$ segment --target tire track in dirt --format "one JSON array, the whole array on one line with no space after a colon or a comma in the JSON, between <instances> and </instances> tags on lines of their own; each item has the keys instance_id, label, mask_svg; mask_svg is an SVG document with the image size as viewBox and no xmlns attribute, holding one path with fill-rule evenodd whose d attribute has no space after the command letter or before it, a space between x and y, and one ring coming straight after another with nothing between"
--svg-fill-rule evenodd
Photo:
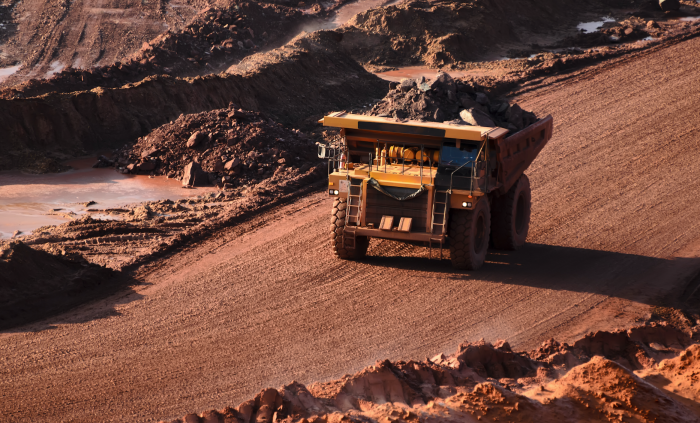
<instances>
[{"instance_id":1,"label":"tire track in dirt","mask_svg":"<svg viewBox=\"0 0 700 423\"><path fill-rule=\"evenodd\" d=\"M530 93L517 101L538 112L553 112L557 126L555 137L529 170L533 188L533 218L529 245L513 253L490 252L487 265L478 272L454 272L446 259L429 261L427 249L373 240L366 262L343 262L332 259L326 239L331 202L322 193L308 196L221 233L161 263L142 276L143 286L133 287L136 292L112 297L43 323L22 328L1 337L0 414L10 421L93 421L134 421L181 416L188 411L217 408L249 398L265 386L277 386L296 380L304 383L335 378L372 364L375 359L413 359L455 349L462 340L506 338L516 349L530 349L553 336L567 343L594 329L606 330L629 326L663 296L678 289L700 266L697 258L699 173L697 144L698 62L698 40L690 40L595 74L567 80Z\"/></svg>"}]
</instances>

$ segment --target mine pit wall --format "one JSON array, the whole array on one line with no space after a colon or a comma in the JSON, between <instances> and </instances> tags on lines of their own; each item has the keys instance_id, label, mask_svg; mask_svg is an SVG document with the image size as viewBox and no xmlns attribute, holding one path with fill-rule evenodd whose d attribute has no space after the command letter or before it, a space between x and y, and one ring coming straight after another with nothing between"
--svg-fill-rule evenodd
<instances>
[{"instance_id":1,"label":"mine pit wall","mask_svg":"<svg viewBox=\"0 0 700 423\"><path fill-rule=\"evenodd\" d=\"M138 83L112 89L96 88L89 91L66 93L53 93L26 99L0 100L0 154L18 150L59 151L71 152L119 147L148 133L153 129L184 114L201 112L226 107L232 102L239 108L262 112L285 125L299 125L309 118L329 111L346 109L384 96L389 88L386 82L366 71L346 54L325 43L303 41L304 48L298 49L280 61L267 63L245 75L223 74L184 79L165 76L150 77Z\"/></svg>"}]
</instances>

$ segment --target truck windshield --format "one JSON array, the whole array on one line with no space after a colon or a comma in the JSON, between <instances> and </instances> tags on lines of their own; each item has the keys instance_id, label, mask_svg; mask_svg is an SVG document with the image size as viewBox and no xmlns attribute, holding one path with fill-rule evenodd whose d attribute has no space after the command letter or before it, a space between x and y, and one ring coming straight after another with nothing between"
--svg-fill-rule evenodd
<instances>
[{"instance_id":1,"label":"truck windshield","mask_svg":"<svg viewBox=\"0 0 700 423\"><path fill-rule=\"evenodd\" d=\"M440 166L446 166L459 167L468 162L471 162L475 160L479 150L478 145L472 144L473 143L462 142L459 149L457 148L455 143L449 143L445 142L441 148L440 159Z\"/></svg>"}]
</instances>

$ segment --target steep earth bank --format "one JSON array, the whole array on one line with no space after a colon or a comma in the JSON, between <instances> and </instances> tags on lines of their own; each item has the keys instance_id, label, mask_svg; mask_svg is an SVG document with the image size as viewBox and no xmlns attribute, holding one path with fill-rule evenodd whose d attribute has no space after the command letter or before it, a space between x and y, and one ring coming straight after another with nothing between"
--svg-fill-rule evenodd
<instances>
[{"instance_id":1,"label":"steep earth bank","mask_svg":"<svg viewBox=\"0 0 700 423\"><path fill-rule=\"evenodd\" d=\"M529 352L513 352L507 342L499 341L493 345L483 341L461 344L455 353L447 357L442 354L422 361L381 361L353 375L347 375L338 380L306 386L293 382L278 389L268 388L236 407L189 414L170 423L226 422L230 423L269 422L466 422L479 421L540 422L583 421L688 422L700 420L700 393L695 386L700 370L700 347L697 343L700 325L685 333L671 326L652 324L625 330L592 333L570 345L551 340L544 342L539 349Z\"/></svg>"},{"instance_id":2,"label":"steep earth bank","mask_svg":"<svg viewBox=\"0 0 700 423\"><path fill-rule=\"evenodd\" d=\"M264 3L229 1L205 8L194 16L184 28L161 33L152 39L146 40L135 52L101 66L67 67L46 78L37 77L26 82L18 83L28 78L25 72L16 73L0 84L5 87L0 93L1 98L27 98L53 92L85 91L96 87L113 88L140 81L148 76L166 74L173 76L196 76L220 72L248 55L283 44L298 32L302 25L307 24L329 13L305 13L300 9Z\"/></svg>"},{"instance_id":3,"label":"steep earth bank","mask_svg":"<svg viewBox=\"0 0 700 423\"><path fill-rule=\"evenodd\" d=\"M206 74L211 72L222 59L229 58L234 59L257 45L263 47L277 41L279 36L291 38L301 24L328 16L347 1L342 0L322 5L316 0L254 3L236 0L117 1L86 0L78 2L55 0L9 0L0 6L0 68L19 66L18 70L5 80L0 82L0 86L10 86L31 79L50 78L63 70L68 70L68 76L83 78L89 83L97 82L105 72L135 82L134 77L139 73L143 77L154 72L154 67L168 67L170 72ZM130 62L130 57L144 59L138 49L161 35L172 39L163 45L158 60L144 67L131 66L116 73L111 65ZM93 72L76 72L75 69L89 69L96 66L100 68ZM172 57L175 50L182 58ZM179 38L181 46L172 46ZM237 41L246 42L240 49ZM64 74L63 80L70 83L70 79ZM110 85L114 81L100 81Z\"/></svg>"},{"instance_id":4,"label":"steep earth bank","mask_svg":"<svg viewBox=\"0 0 700 423\"><path fill-rule=\"evenodd\" d=\"M598 1L560 1L526 2L506 0L478 1L473 0L451 1L428 1L416 0L369 10L358 14L339 31L344 33L343 44L359 62L368 67L402 66L420 64L432 67L453 66L459 67L461 63L479 60L493 60L508 53L514 57L525 52L541 53L543 49L556 47L601 46L641 39L648 36L658 37L665 30L653 20L665 19L664 11L645 0L604 2ZM608 23L601 32L577 33L576 26L584 19L599 20L601 16L616 16L621 22ZM688 3L679 14L697 14L697 4ZM639 18L623 20L627 16L636 14Z\"/></svg>"},{"instance_id":5,"label":"steep earth bank","mask_svg":"<svg viewBox=\"0 0 700 423\"><path fill-rule=\"evenodd\" d=\"M244 73L214 75L186 79L164 76L150 77L136 84L121 87L69 93L54 93L28 99L0 100L0 127L3 131L4 142L0 143L1 169L11 168L26 151L62 151L71 152L121 146L149 133L152 129L175 119L181 114L222 108L232 104L253 111L262 111L278 122L289 125L298 125L329 110L340 110L362 105L368 99L383 97L388 88L388 84L365 70L338 48L336 34L329 32L319 32L266 54L263 60Z\"/></svg>"}]
</instances>

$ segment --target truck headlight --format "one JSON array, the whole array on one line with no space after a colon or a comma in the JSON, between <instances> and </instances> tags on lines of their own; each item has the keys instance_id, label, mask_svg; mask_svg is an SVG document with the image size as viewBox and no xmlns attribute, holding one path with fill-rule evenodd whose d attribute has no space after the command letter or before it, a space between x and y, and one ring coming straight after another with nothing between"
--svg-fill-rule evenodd
<instances>
[{"instance_id":1,"label":"truck headlight","mask_svg":"<svg viewBox=\"0 0 700 423\"><path fill-rule=\"evenodd\" d=\"M329 195L338 195L339 193L339 191L338 190L330 189L329 190Z\"/></svg>"},{"instance_id":2,"label":"truck headlight","mask_svg":"<svg viewBox=\"0 0 700 423\"><path fill-rule=\"evenodd\" d=\"M470 202L463 202L462 205L464 208L470 208L472 205L472 203Z\"/></svg>"}]
</instances>

